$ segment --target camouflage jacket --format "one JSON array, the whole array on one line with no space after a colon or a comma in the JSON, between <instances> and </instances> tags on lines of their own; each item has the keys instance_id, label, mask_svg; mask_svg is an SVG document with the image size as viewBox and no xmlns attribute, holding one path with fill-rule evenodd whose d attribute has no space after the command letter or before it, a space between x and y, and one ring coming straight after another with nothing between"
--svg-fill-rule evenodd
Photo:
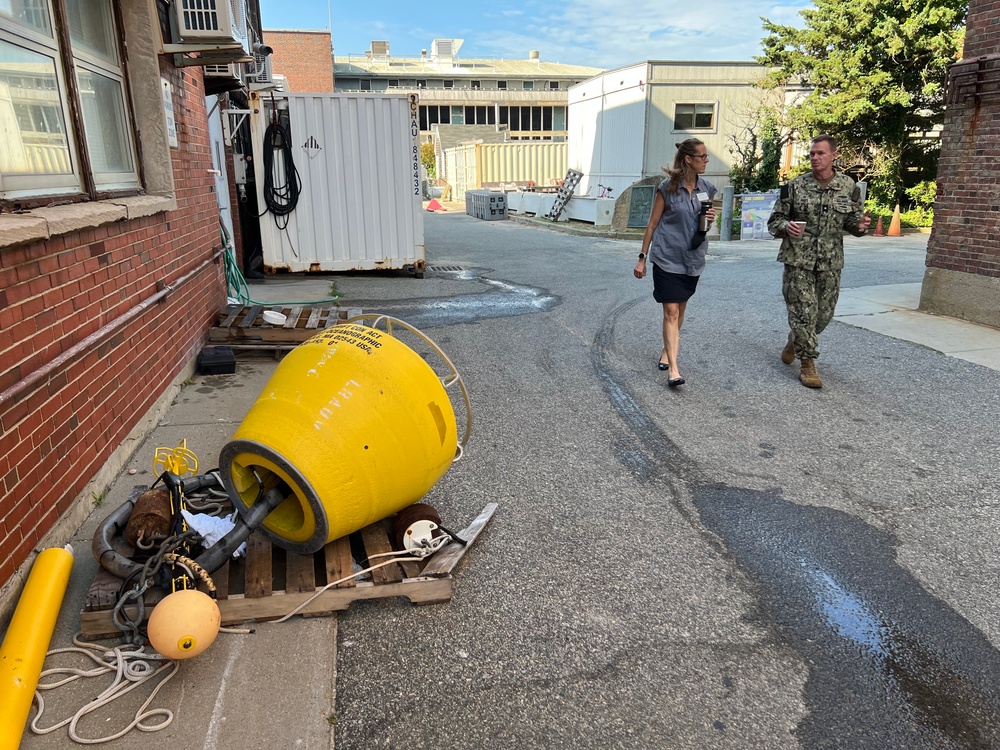
<instances>
[{"instance_id":1,"label":"camouflage jacket","mask_svg":"<svg viewBox=\"0 0 1000 750\"><path fill-rule=\"evenodd\" d=\"M843 234L846 230L857 237L864 234L858 227L864 213L860 190L850 177L837 173L824 190L810 172L791 181L783 188L768 221L768 230L782 241L777 260L791 266L815 270L838 270L844 267ZM805 235L799 238L791 238L784 232L790 221L806 221Z\"/></svg>"}]
</instances>

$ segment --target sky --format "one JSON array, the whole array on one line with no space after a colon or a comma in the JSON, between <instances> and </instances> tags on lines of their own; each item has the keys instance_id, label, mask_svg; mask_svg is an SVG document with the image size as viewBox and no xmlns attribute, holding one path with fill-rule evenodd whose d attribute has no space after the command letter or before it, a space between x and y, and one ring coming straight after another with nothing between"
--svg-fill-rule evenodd
<instances>
[{"instance_id":1,"label":"sky","mask_svg":"<svg viewBox=\"0 0 1000 750\"><path fill-rule=\"evenodd\" d=\"M391 56L416 57L436 38L464 39L458 58L528 59L529 50L538 50L543 61L612 69L649 59L749 61L761 52L762 17L783 25L802 26L798 12L812 4L803 0L551 0L507 0L486 4L473 0L436 0L404 3L397 0L260 0L264 29L330 29L336 56L363 55L372 40L389 41Z\"/></svg>"}]
</instances>

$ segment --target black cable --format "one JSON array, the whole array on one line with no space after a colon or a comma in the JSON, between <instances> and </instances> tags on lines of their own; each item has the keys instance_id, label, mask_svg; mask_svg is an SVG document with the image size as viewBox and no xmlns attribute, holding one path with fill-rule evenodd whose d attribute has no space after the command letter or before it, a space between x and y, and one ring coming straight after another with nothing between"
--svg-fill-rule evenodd
<instances>
[{"instance_id":1,"label":"black cable","mask_svg":"<svg viewBox=\"0 0 1000 750\"><path fill-rule=\"evenodd\" d=\"M283 231L288 224L288 215L295 210L301 190L302 184L293 160L289 131L276 118L268 127L264 135L264 176L263 195L266 208L274 217L275 225ZM274 154L275 150L281 150L284 182L276 185L273 166Z\"/></svg>"}]
</instances>

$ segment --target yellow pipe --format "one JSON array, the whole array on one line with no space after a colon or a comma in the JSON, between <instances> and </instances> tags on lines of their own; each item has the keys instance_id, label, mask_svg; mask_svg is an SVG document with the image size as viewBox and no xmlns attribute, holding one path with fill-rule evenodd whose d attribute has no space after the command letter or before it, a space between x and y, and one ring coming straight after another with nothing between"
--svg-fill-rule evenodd
<instances>
[{"instance_id":1,"label":"yellow pipe","mask_svg":"<svg viewBox=\"0 0 1000 750\"><path fill-rule=\"evenodd\" d=\"M17 750L30 712L34 694L68 583L73 561L72 548L50 548L42 551L35 561L0 649L0 750Z\"/></svg>"}]
</instances>

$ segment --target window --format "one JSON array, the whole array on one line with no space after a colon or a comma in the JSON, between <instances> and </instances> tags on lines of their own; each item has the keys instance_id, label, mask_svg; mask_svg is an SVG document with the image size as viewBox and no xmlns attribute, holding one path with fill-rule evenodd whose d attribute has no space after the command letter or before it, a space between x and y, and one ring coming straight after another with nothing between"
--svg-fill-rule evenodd
<instances>
[{"instance_id":1,"label":"window","mask_svg":"<svg viewBox=\"0 0 1000 750\"><path fill-rule=\"evenodd\" d=\"M715 126L715 104L676 103L675 107L674 130L712 130Z\"/></svg>"},{"instance_id":2,"label":"window","mask_svg":"<svg viewBox=\"0 0 1000 750\"><path fill-rule=\"evenodd\" d=\"M427 86L427 81L425 80L420 79L416 81L416 85L418 89L425 89Z\"/></svg>"},{"instance_id":3,"label":"window","mask_svg":"<svg viewBox=\"0 0 1000 750\"><path fill-rule=\"evenodd\" d=\"M359 79L359 89L362 91L371 91L371 79Z\"/></svg>"},{"instance_id":4,"label":"window","mask_svg":"<svg viewBox=\"0 0 1000 750\"><path fill-rule=\"evenodd\" d=\"M0 2L0 86L5 94L0 103L0 116L4 124L4 147L0 152L0 198L11 200L41 196L88 192L92 198L108 192L138 189L137 163L126 99L125 71L122 64L111 0L65 0L64 4L47 0L27 2ZM64 64L57 27L68 28L70 65Z\"/></svg>"},{"instance_id":5,"label":"window","mask_svg":"<svg viewBox=\"0 0 1000 750\"><path fill-rule=\"evenodd\" d=\"M473 90L480 90L481 88L481 81L477 80L474 80L470 81L470 88Z\"/></svg>"},{"instance_id":6,"label":"window","mask_svg":"<svg viewBox=\"0 0 1000 750\"><path fill-rule=\"evenodd\" d=\"M452 108L447 105L419 105L420 130L425 131L430 130L432 125L439 124L450 124L452 116ZM457 109L461 110L461 106Z\"/></svg>"},{"instance_id":7,"label":"window","mask_svg":"<svg viewBox=\"0 0 1000 750\"><path fill-rule=\"evenodd\" d=\"M388 79L387 84L388 88L399 88L400 84L399 79Z\"/></svg>"},{"instance_id":8,"label":"window","mask_svg":"<svg viewBox=\"0 0 1000 750\"><path fill-rule=\"evenodd\" d=\"M498 80L497 83L497 89L500 90L507 90L507 81L503 80Z\"/></svg>"},{"instance_id":9,"label":"window","mask_svg":"<svg viewBox=\"0 0 1000 750\"><path fill-rule=\"evenodd\" d=\"M549 89L552 90L559 90L560 86L558 81L550 81L549 84Z\"/></svg>"},{"instance_id":10,"label":"window","mask_svg":"<svg viewBox=\"0 0 1000 750\"><path fill-rule=\"evenodd\" d=\"M488 115L493 112L492 108L488 108L485 106L464 106L464 124L468 125L479 124L477 125L495 124L495 119L491 122Z\"/></svg>"},{"instance_id":11,"label":"window","mask_svg":"<svg viewBox=\"0 0 1000 750\"><path fill-rule=\"evenodd\" d=\"M464 121L464 107L458 105L450 106L451 114L451 124L456 125L462 125L466 124Z\"/></svg>"},{"instance_id":12,"label":"window","mask_svg":"<svg viewBox=\"0 0 1000 750\"><path fill-rule=\"evenodd\" d=\"M532 81L523 81L522 84L522 89L525 90L532 90L534 87L534 82Z\"/></svg>"},{"instance_id":13,"label":"window","mask_svg":"<svg viewBox=\"0 0 1000 750\"><path fill-rule=\"evenodd\" d=\"M452 80L443 80L443 88L447 89L451 89L454 88L454 81Z\"/></svg>"}]
</instances>

